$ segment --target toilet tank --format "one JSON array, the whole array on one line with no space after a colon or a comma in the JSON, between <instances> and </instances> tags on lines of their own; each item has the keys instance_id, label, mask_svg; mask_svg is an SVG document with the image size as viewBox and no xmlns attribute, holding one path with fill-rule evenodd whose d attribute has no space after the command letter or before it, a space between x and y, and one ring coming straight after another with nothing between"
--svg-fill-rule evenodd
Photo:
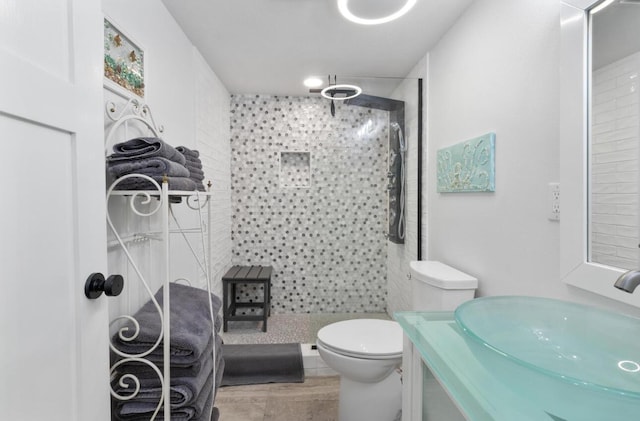
<instances>
[{"instance_id":1,"label":"toilet tank","mask_svg":"<svg viewBox=\"0 0 640 421\"><path fill-rule=\"evenodd\" d=\"M453 311L459 305L474 298L478 283L477 279L452 267L437 261L411 261L410 266L413 294L412 311Z\"/></svg>"}]
</instances>

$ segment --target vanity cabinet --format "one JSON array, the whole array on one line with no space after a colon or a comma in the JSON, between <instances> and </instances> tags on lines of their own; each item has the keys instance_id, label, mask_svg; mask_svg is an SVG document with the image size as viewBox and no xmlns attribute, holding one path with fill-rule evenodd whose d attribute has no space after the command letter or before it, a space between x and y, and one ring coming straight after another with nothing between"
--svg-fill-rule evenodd
<instances>
[{"instance_id":1,"label":"vanity cabinet","mask_svg":"<svg viewBox=\"0 0 640 421\"><path fill-rule=\"evenodd\" d=\"M527 398L494 376L488 363L473 353L467 344L464 335L454 320L453 312L403 312L394 314L404 331L403 374L403 421L457 421L461 420L480 421L498 421L511 420L526 421L559 419L530 403Z\"/></svg>"}]
</instances>

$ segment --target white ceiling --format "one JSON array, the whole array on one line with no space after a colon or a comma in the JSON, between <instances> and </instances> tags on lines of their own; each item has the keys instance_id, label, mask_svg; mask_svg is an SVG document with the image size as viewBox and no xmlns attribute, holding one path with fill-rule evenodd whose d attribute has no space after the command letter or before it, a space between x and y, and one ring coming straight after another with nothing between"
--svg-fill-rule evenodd
<instances>
[{"instance_id":1,"label":"white ceiling","mask_svg":"<svg viewBox=\"0 0 640 421\"><path fill-rule=\"evenodd\" d=\"M430 50L473 0L420 0L408 14L393 22L374 26L356 24L348 21L339 14L335 0L163 0L165 5L231 93L271 94L278 95L307 95L309 90L302 83L306 77L313 75L326 79L328 75L337 75L337 83L356 83L361 85L366 93L377 95L388 94L397 81L407 75L419 60ZM374 17L382 10L401 6L405 0L350 0L351 10Z\"/></svg>"}]
</instances>

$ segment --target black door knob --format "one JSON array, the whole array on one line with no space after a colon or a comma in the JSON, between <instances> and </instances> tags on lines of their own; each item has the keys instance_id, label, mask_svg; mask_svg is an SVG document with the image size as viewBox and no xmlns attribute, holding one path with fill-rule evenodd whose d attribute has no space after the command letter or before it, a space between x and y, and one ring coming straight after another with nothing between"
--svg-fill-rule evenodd
<instances>
[{"instance_id":1,"label":"black door knob","mask_svg":"<svg viewBox=\"0 0 640 421\"><path fill-rule=\"evenodd\" d=\"M105 280L104 276L100 273L92 273L88 278L85 284L85 295L90 299L95 299L101 296L103 292L108 296L118 296L122 291L124 287L124 281L122 275L111 275Z\"/></svg>"}]
</instances>

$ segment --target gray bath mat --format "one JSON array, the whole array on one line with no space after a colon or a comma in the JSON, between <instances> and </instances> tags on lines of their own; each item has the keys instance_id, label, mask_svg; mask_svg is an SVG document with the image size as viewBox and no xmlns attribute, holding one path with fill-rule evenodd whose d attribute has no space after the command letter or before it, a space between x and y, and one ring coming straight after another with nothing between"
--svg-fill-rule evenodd
<instances>
[{"instance_id":1,"label":"gray bath mat","mask_svg":"<svg viewBox=\"0 0 640 421\"><path fill-rule=\"evenodd\" d=\"M299 383L304 382L304 370L301 350L299 342L288 344L226 344L222 347L225 366L221 386L273 383Z\"/></svg>"}]
</instances>

